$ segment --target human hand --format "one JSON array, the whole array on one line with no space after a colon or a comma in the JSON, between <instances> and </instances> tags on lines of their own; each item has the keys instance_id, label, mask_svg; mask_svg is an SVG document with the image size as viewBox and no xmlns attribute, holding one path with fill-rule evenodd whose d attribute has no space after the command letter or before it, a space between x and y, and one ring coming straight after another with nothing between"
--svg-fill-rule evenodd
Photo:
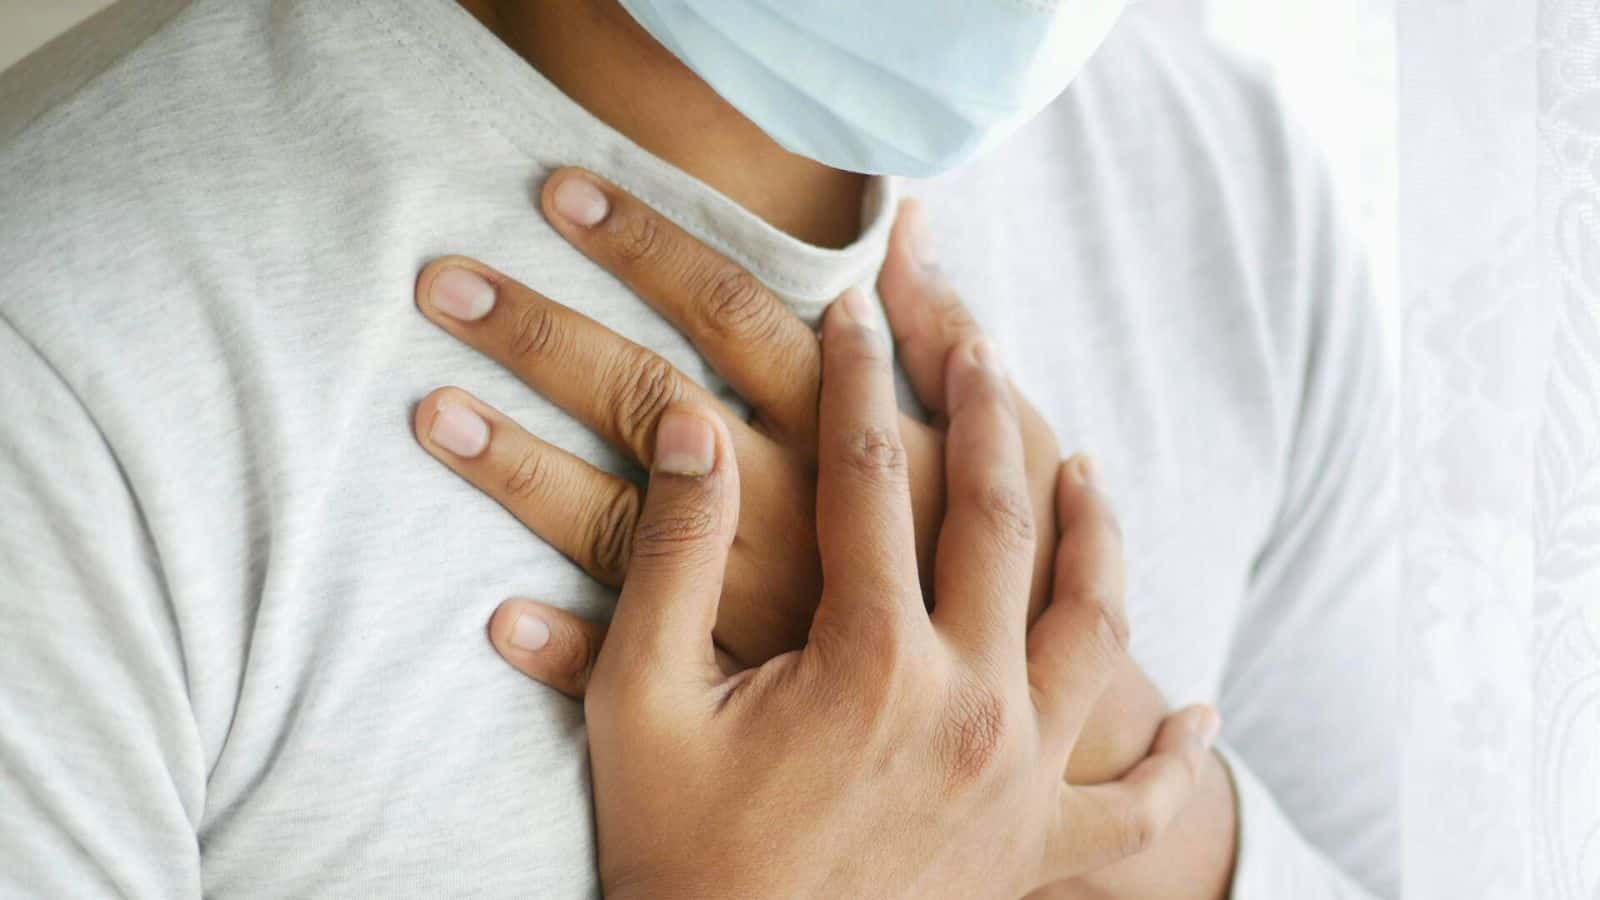
<instances>
[{"instance_id":1,"label":"human hand","mask_svg":"<svg viewBox=\"0 0 1600 900\"><path fill-rule=\"evenodd\" d=\"M820 355L816 335L755 278L628 194L580 170L562 170L548 179L541 204L554 227L600 265L614 273L675 325L753 408L748 423L660 357L477 262L453 256L430 263L418 280L418 307L447 331L506 365L530 385L647 468L659 416L673 401L690 400L715 410L729 427L743 478L739 529L732 549L716 631L717 642L741 665L753 665L802 644L821 590L814 512ZM607 585L622 583L642 499L638 487L535 438L498 412L456 388L433 393L418 406L415 424L419 440L428 451L498 501L546 541ZM979 336L977 325L928 259L918 209L912 203L897 220L879 287L902 364L920 400L939 419L944 410L943 364L953 346ZM1079 783L1119 775L1147 752L1166 704L1131 660L1125 659L1072 756L1066 777ZM1024 438L1029 494L1040 539L1031 566L1030 615L1037 615L1048 592L1056 524L1051 501L1059 452L1052 429L1019 392L1011 391ZM898 428L907 457L921 573L929 575L944 501L943 431L901 415ZM580 697L602 632L576 626L552 612L552 640L542 659L566 677L555 686ZM444 447L429 437L441 408L473 412L489 424L487 442L470 456ZM572 196L572 185L599 190L600 205ZM561 213L562 207L589 211L581 220Z\"/></svg>"},{"instance_id":2,"label":"human hand","mask_svg":"<svg viewBox=\"0 0 1600 900\"><path fill-rule=\"evenodd\" d=\"M1043 884L1096 869L1147 846L1189 798L1215 728L1215 713L1202 706L1168 718L1150 755L1117 782L1084 787L1064 785L1059 775L1092 706L1122 653L1119 542L1079 464L1058 480L1061 527L1053 601L1030 630L1025 623L1034 532L1016 407L986 345L972 340L951 353L948 368L947 506L931 577L940 602L928 613L918 573L905 455L900 440L887 347L863 322L860 296L831 308L824 327L817 510L823 588L806 646L729 677L717 669L711 635L739 514L740 480L729 426L708 407L674 402L656 430L652 472L619 602L586 695L602 887L608 897L916 896L1015 897Z\"/></svg>"}]
</instances>

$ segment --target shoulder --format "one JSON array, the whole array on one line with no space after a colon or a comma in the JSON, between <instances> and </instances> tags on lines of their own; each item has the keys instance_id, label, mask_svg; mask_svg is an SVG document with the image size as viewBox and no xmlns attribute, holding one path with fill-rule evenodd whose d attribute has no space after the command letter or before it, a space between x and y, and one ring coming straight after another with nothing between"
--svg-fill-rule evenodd
<instances>
[{"instance_id":1,"label":"shoulder","mask_svg":"<svg viewBox=\"0 0 1600 900\"><path fill-rule=\"evenodd\" d=\"M1111 140L1120 152L1138 155L1152 174L1183 172L1192 191L1209 193L1213 201L1227 200L1232 210L1275 225L1275 230L1304 215L1327 213L1332 196L1325 159L1285 102L1267 65L1219 44L1200 27L1158 9L1136 6L1128 11L1073 91L1064 113L1081 117L1086 125Z\"/></svg>"},{"instance_id":2,"label":"shoulder","mask_svg":"<svg viewBox=\"0 0 1600 900\"><path fill-rule=\"evenodd\" d=\"M361 14L319 4L282 4L265 0L121 0L0 76L0 195L5 197L6 215L0 218L0 268L10 289L0 294L0 314L52 358L67 344L84 345L94 335L137 332L217 271L255 259L250 249L271 246L268 211L283 203L294 151L307 121L339 121L308 102L318 59L300 38L325 22L296 24L295 18L315 14L326 20Z\"/></svg>"},{"instance_id":3,"label":"shoulder","mask_svg":"<svg viewBox=\"0 0 1600 900\"><path fill-rule=\"evenodd\" d=\"M1381 314L1369 283L1365 254L1341 203L1324 155L1285 102L1268 69L1219 44L1198 27L1157 9L1134 5L1069 90L1026 131L997 165L1033 179L1095 256L1085 265L1108 274L1104 283L1120 304L1140 307L1139 315L1184 341L1168 349L1192 361L1210 351L1209 367L1192 366L1219 381L1218 390L1265 400L1275 442L1288 442L1301 419L1309 378L1348 388L1382 370L1378 354Z\"/></svg>"},{"instance_id":4,"label":"shoulder","mask_svg":"<svg viewBox=\"0 0 1600 900\"><path fill-rule=\"evenodd\" d=\"M1118 198L1131 216L1142 234L1161 238L1150 250L1183 254L1169 259L1204 273L1216 297L1204 299L1213 313L1227 311L1257 322L1268 345L1262 348L1287 377L1305 364L1315 333L1329 315L1360 318L1367 333L1376 318L1364 253L1342 205L1324 154L1285 101L1267 67L1220 44L1199 27L1160 10L1136 6L1128 12L1079 81L1053 110L1052 141L1066 141L1090 160Z\"/></svg>"},{"instance_id":5,"label":"shoulder","mask_svg":"<svg viewBox=\"0 0 1600 900\"><path fill-rule=\"evenodd\" d=\"M159 33L189 4L183 0L122 0L93 15L0 74L0 146L18 140L30 126L56 108L71 106L74 98L89 90L100 77L126 59L136 55L140 46Z\"/></svg>"},{"instance_id":6,"label":"shoulder","mask_svg":"<svg viewBox=\"0 0 1600 900\"><path fill-rule=\"evenodd\" d=\"M266 45L264 30L258 27L266 1L223 3L212 0L119 0L0 74L0 152L10 162L33 164L33 172L53 173L59 167L87 161L129 160L148 163L137 154L171 134L171 122L193 117L198 108L224 101L235 91L244 70ZM17 179L7 175L8 190L39 178Z\"/></svg>"},{"instance_id":7,"label":"shoulder","mask_svg":"<svg viewBox=\"0 0 1600 900\"><path fill-rule=\"evenodd\" d=\"M56 266L69 262L93 266L142 249L129 241L150 229L162 198L206 157L197 150L219 143L219 112L239 100L238 69L257 56L263 39L249 25L264 3L184 2L180 0L121 0L48 44L0 76L0 193L6 197L7 214L0 222L0 267L13 283L24 282L42 265Z\"/></svg>"}]
</instances>

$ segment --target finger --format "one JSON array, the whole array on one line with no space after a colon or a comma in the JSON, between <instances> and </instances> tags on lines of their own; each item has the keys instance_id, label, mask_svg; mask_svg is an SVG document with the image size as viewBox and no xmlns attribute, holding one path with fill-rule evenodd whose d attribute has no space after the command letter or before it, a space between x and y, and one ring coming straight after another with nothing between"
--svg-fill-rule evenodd
<instances>
[{"instance_id":1,"label":"finger","mask_svg":"<svg viewBox=\"0 0 1600 900\"><path fill-rule=\"evenodd\" d=\"M946 357L958 346L981 335L981 330L949 283L941 276L935 260L924 208L916 198L902 200L890 237L888 252L878 280L878 289L896 344L896 356L921 404L933 414L946 414Z\"/></svg>"},{"instance_id":2,"label":"finger","mask_svg":"<svg viewBox=\"0 0 1600 900\"><path fill-rule=\"evenodd\" d=\"M1215 708L1199 704L1169 715L1158 732L1149 755L1119 780L1078 788L1062 785L1060 827L1051 833L1048 857L1057 868L1050 876L1056 879L1073 877L1148 850L1190 801L1198 788L1220 724Z\"/></svg>"},{"instance_id":3,"label":"finger","mask_svg":"<svg viewBox=\"0 0 1600 900\"><path fill-rule=\"evenodd\" d=\"M830 307L825 317L823 335L824 378L820 406L817 524L824 585L818 625L832 617L849 619L866 615L879 620L900 621L912 602L923 621L906 465L887 343L873 327L864 293L852 289ZM848 597L847 605L835 609L830 597Z\"/></svg>"},{"instance_id":4,"label":"finger","mask_svg":"<svg viewBox=\"0 0 1600 900\"><path fill-rule=\"evenodd\" d=\"M889 251L879 277L878 289L897 347L897 361L905 371L918 399L931 412L944 414L946 393L943 382L948 354L963 343L982 336L982 331L956 293L939 273L928 234L925 209L916 198L903 200L890 238ZM1012 388L1027 446L1040 448L1042 458L1056 459L1054 432L1021 393Z\"/></svg>"},{"instance_id":5,"label":"finger","mask_svg":"<svg viewBox=\"0 0 1600 900\"><path fill-rule=\"evenodd\" d=\"M946 418L944 378L947 360L953 349L982 335L981 329L939 271L923 205L913 197L902 201L891 234L888 252L877 285L897 348L897 359L919 399L937 424ZM1027 451L1037 537L1031 590L1030 619L1038 615L1048 594L1054 543L1054 513L1051 498L1059 452L1054 430L1015 386L1011 391Z\"/></svg>"},{"instance_id":6,"label":"finger","mask_svg":"<svg viewBox=\"0 0 1600 900\"><path fill-rule=\"evenodd\" d=\"M695 677L717 678L712 639L728 554L737 523L739 491L737 467L726 425L708 409L683 405L668 409L658 430L655 460L635 534L628 571L599 663L652 678L664 669Z\"/></svg>"},{"instance_id":7,"label":"finger","mask_svg":"<svg viewBox=\"0 0 1600 900\"><path fill-rule=\"evenodd\" d=\"M530 600L513 599L502 603L491 617L488 628L492 645L509 664L523 674L576 700L583 700L607 630L606 625L588 620L556 607ZM722 674L731 675L744 667L718 647L717 664Z\"/></svg>"},{"instance_id":8,"label":"finger","mask_svg":"<svg viewBox=\"0 0 1600 900\"><path fill-rule=\"evenodd\" d=\"M978 337L950 353L946 379L950 423L945 445L946 509L936 560L934 622L990 659L1022 661L1029 589L1033 565L1035 530L1020 430L1008 387L994 348Z\"/></svg>"},{"instance_id":9,"label":"finger","mask_svg":"<svg viewBox=\"0 0 1600 900\"><path fill-rule=\"evenodd\" d=\"M583 699L606 632L606 625L583 619L564 610L534 601L516 599L503 602L491 617L488 628L491 643L507 663L525 675L574 699Z\"/></svg>"},{"instance_id":10,"label":"finger","mask_svg":"<svg viewBox=\"0 0 1600 900\"><path fill-rule=\"evenodd\" d=\"M1080 454L1063 464L1058 478L1056 519L1060 533L1057 541L1052 598L1026 637L1029 677L1044 732L1062 754L1070 750L1104 688L1126 653L1129 635L1123 606L1124 572L1120 531L1108 504L1095 488L1095 469L1088 457Z\"/></svg>"},{"instance_id":11,"label":"finger","mask_svg":"<svg viewBox=\"0 0 1600 900\"><path fill-rule=\"evenodd\" d=\"M733 434L748 434L747 427L708 392L681 373L665 359L481 263L461 257L446 257L427 264L418 280L417 303L423 313L453 335L504 365L532 388L645 467L651 464L655 429L662 413L675 402L691 402L715 411L733 426Z\"/></svg>"},{"instance_id":12,"label":"finger","mask_svg":"<svg viewBox=\"0 0 1600 900\"><path fill-rule=\"evenodd\" d=\"M710 248L633 196L583 170L571 168L558 171L547 180L540 197L543 210L555 229L601 266L614 274L683 333L724 380L747 401L762 420L787 437L809 440L814 436L821 363L817 336L777 297L743 267Z\"/></svg>"},{"instance_id":13,"label":"finger","mask_svg":"<svg viewBox=\"0 0 1600 900\"><path fill-rule=\"evenodd\" d=\"M413 421L415 435L425 450L503 506L532 531L603 584L614 586L622 584L642 497L636 485L597 468L571 454L537 438L498 411L457 388L442 388L428 395L418 406Z\"/></svg>"}]
</instances>

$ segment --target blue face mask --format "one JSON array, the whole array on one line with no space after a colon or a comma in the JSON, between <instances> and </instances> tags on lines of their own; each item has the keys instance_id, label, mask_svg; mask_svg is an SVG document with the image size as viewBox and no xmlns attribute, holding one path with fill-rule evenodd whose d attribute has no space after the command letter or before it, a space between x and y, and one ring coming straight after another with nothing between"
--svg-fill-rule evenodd
<instances>
[{"instance_id":1,"label":"blue face mask","mask_svg":"<svg viewBox=\"0 0 1600 900\"><path fill-rule=\"evenodd\" d=\"M979 155L1020 126L1060 94L1105 37L1123 7L1123 0L620 0L643 27L722 96L786 149L837 168L873 174L934 175Z\"/></svg>"}]
</instances>

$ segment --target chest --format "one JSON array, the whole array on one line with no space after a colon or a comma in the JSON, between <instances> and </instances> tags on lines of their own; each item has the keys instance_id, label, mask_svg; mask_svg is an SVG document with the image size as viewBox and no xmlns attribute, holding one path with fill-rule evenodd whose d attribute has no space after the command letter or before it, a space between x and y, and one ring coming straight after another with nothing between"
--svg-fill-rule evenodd
<instances>
[{"instance_id":1,"label":"chest","mask_svg":"<svg viewBox=\"0 0 1600 900\"><path fill-rule=\"evenodd\" d=\"M495 658L482 634L489 612L506 596L533 596L597 618L607 616L614 598L493 503L427 457L406 431L411 404L442 383L464 386L550 442L612 471L637 475L614 450L505 372L420 319L404 293L416 260L393 253L369 261L379 283L399 287L353 312L371 319L348 330L382 338L348 342L309 331L293 339L321 341L315 364L266 400L248 400L241 427L269 459L242 461L234 477L218 474L217 497L251 497L242 514L236 503L197 503L169 544L204 545L197 532L235 523L257 570L247 581L192 569L174 585L190 599L209 590L205 627L228 638L209 643L200 665L221 677L200 691L196 710L216 752L205 844L209 871L218 890L257 871L251 847L299 840L291 823L313 816L320 845L306 856L305 878L340 876L352 884L416 886L441 871L515 847L525 862L575 886L592 878L581 710L574 702L532 688ZM1246 284L1186 283L1184 260L1144 267L1107 254L1085 232L1091 218L1065 205L1024 239L990 224L1004 215L985 184L956 182L928 187L945 268L1007 359L1018 384L1055 429L1064 451L1088 450L1099 460L1126 535L1134 655L1173 702L1212 697L1254 557L1273 516L1276 448L1268 372L1251 349ZM469 251L656 352L736 404L685 341L616 282L537 229L513 225ZM382 845L364 843L381 826Z\"/></svg>"}]
</instances>

